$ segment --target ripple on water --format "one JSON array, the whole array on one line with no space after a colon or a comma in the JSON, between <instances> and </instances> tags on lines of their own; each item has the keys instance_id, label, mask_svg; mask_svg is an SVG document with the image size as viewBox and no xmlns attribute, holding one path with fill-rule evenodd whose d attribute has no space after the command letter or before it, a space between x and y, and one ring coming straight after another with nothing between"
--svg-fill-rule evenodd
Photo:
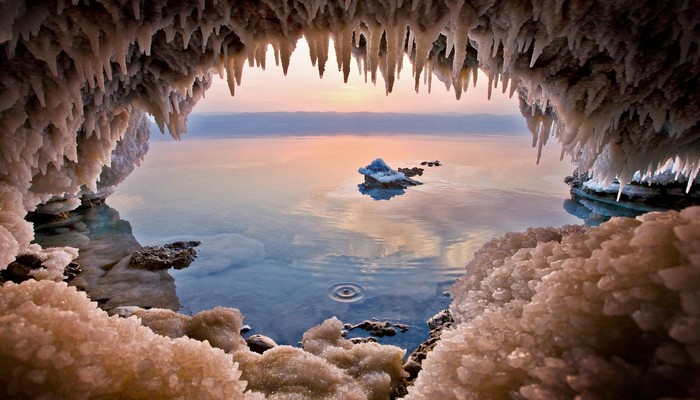
<instances>
[{"instance_id":1,"label":"ripple on water","mask_svg":"<svg viewBox=\"0 0 700 400\"><path fill-rule=\"evenodd\" d=\"M364 298L365 293L366 289L361 285L357 283L347 282L339 283L334 285L329 288L328 293L329 297L333 300L341 302L355 302L360 300Z\"/></svg>"}]
</instances>

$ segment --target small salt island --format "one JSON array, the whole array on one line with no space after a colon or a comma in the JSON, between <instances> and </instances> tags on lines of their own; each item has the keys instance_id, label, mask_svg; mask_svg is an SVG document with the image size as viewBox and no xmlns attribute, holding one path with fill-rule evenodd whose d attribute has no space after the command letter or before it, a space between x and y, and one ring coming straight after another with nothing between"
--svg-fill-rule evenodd
<instances>
[{"instance_id":1,"label":"small salt island","mask_svg":"<svg viewBox=\"0 0 700 400\"><path fill-rule=\"evenodd\" d=\"M421 185L422 183L407 176L405 173L397 171L388 166L382 158L377 158L365 167L358 169L358 172L364 176L364 182L358 185L359 191L363 194L368 195L375 200L388 200L398 195L404 195L405 189L411 186Z\"/></svg>"}]
</instances>

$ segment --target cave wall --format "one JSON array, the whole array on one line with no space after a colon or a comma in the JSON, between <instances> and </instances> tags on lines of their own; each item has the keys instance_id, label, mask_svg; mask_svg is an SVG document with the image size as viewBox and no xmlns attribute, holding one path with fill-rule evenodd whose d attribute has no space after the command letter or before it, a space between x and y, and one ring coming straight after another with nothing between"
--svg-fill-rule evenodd
<instances>
[{"instance_id":1,"label":"cave wall","mask_svg":"<svg viewBox=\"0 0 700 400\"><path fill-rule=\"evenodd\" d=\"M417 90L421 74L434 74L461 95L478 66L487 72L492 87L519 93L524 114L540 144L553 134L581 167L608 182L617 177L624 183L637 171L650 172L669 159L676 159L678 169L693 176L698 170L700 39L698 8L688 1L676 1L659 8L654 1L383 1L244 1L204 0L197 2L159 1L58 1L40 2L8 1L0 5L0 64L0 186L3 193L2 242L5 248L0 263L5 266L17 252L26 248L32 229L19 217L55 196L71 197L82 188L97 192L96 182L118 140L135 131L147 112L176 139L186 131L186 115L206 90L213 74L226 75L232 94L241 82L244 65L263 66L268 44L285 70L298 39L303 37L310 43L312 63L323 73L327 63L329 39L334 39L338 68L348 75L353 54L363 60L362 64L374 81L378 70L390 92L404 52L410 53Z\"/></svg>"}]
</instances>

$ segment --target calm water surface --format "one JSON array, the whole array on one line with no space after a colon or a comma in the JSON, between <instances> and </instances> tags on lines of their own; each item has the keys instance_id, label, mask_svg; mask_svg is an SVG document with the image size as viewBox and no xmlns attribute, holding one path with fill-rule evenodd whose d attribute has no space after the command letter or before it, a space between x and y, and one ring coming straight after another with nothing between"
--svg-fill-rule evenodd
<instances>
[{"instance_id":1,"label":"calm water surface","mask_svg":"<svg viewBox=\"0 0 700 400\"><path fill-rule=\"evenodd\" d=\"M255 333L265 334L281 344L296 344L305 330L332 316L353 324L372 317L410 325L409 331L380 341L412 348L427 338L426 319L450 304L445 293L480 246L494 236L532 226L557 226L581 222L562 209L570 188L562 180L574 169L568 161L558 161L559 146L548 146L538 167L528 134L519 135L421 136L412 135L189 139L182 142L153 142L145 161L107 202L132 224L134 235L142 245L159 244L181 239L202 241L197 259L188 269L172 272L185 314L221 305L239 308ZM357 185L364 180L356 171L379 156L394 168L419 166L421 161L440 160L443 166L430 168L418 179L424 183L389 201L376 201L359 193Z\"/></svg>"}]
</instances>

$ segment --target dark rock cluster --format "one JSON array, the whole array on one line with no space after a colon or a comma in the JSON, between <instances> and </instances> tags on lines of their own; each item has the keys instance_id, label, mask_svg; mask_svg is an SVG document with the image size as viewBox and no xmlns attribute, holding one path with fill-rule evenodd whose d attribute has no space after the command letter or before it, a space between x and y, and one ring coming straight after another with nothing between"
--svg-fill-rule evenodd
<instances>
[{"instance_id":1,"label":"dark rock cluster","mask_svg":"<svg viewBox=\"0 0 700 400\"><path fill-rule=\"evenodd\" d=\"M31 272L35 270L45 269L41 260L36 256L32 254L21 254L4 270L0 270L0 284L7 281L11 281L15 283L20 283L30 279L34 279ZM81 272L80 266L76 263L72 262L64 269L64 281L69 282Z\"/></svg>"},{"instance_id":2,"label":"dark rock cluster","mask_svg":"<svg viewBox=\"0 0 700 400\"><path fill-rule=\"evenodd\" d=\"M402 334L408 330L408 325L387 321L365 320L355 325L349 324L345 324L344 327L348 332L355 329L361 329L367 331L370 335L378 337L391 336L395 336L398 328Z\"/></svg>"},{"instance_id":3,"label":"dark rock cluster","mask_svg":"<svg viewBox=\"0 0 700 400\"><path fill-rule=\"evenodd\" d=\"M187 267L193 262L197 255L195 248L202 243L199 241L179 241L161 246L145 246L133 253L129 262L129 267L134 268L150 270L156 270L173 268L178 269L182 269Z\"/></svg>"}]
</instances>

